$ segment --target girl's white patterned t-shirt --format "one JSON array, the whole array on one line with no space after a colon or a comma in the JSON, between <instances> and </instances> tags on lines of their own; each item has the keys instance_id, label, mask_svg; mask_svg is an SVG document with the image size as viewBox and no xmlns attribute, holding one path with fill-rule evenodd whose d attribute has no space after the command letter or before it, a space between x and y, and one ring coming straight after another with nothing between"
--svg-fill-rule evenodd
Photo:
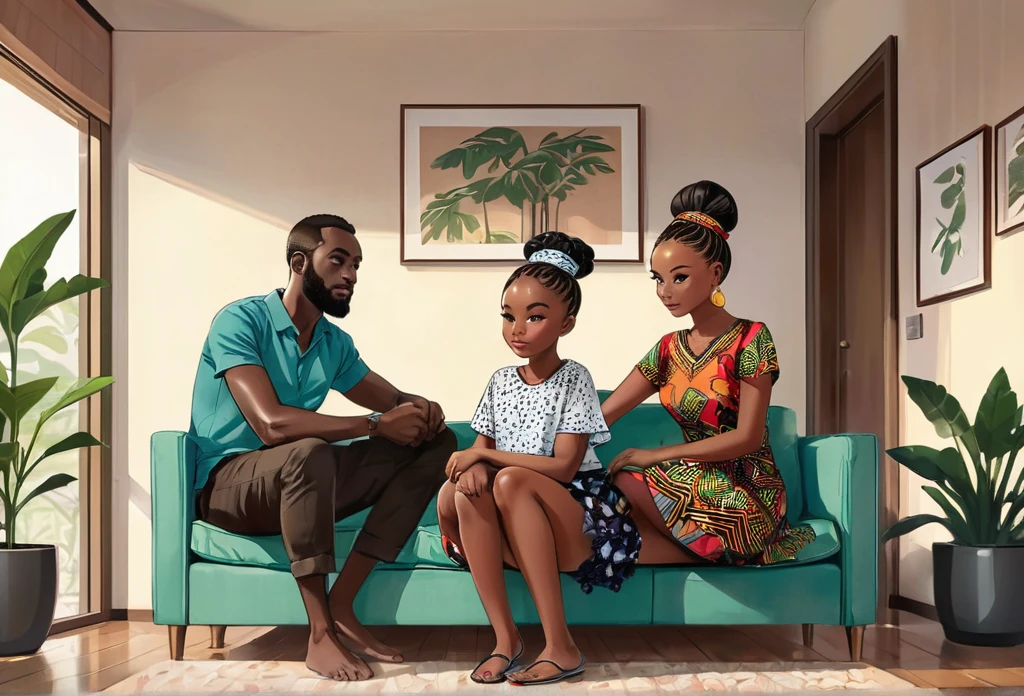
<instances>
[{"instance_id":1,"label":"girl's white patterned t-shirt","mask_svg":"<svg viewBox=\"0 0 1024 696\"><path fill-rule=\"evenodd\" d=\"M610 440L610 433L602 413L600 401L590 373L585 367L571 360L566 360L560 369L544 382L536 385L527 384L520 375L516 366L501 368L492 375L471 423L473 430L494 440L496 449L507 452L543 456L553 456L555 438L558 433L574 433L592 435L579 471L601 469L602 465L593 448Z\"/></svg>"}]
</instances>

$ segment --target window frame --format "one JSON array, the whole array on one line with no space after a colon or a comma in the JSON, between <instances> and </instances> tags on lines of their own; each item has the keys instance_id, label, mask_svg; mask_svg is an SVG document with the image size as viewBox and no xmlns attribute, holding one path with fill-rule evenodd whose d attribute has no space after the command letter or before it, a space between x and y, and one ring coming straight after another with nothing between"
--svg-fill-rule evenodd
<instances>
[{"instance_id":1,"label":"window frame","mask_svg":"<svg viewBox=\"0 0 1024 696\"><path fill-rule=\"evenodd\" d=\"M110 126L65 94L6 47L0 43L0 77L78 129L84 142L80 196L78 227L81 246L79 272L111 281L112 270L111 197L111 169L112 161ZM79 463L80 539L79 564L80 596L88 611L52 621L50 636L112 620L112 447L83 448ZM80 299L79 328L79 375L112 375L112 289L91 292ZM80 403L80 427L112 446L112 389L105 390Z\"/></svg>"}]
</instances>

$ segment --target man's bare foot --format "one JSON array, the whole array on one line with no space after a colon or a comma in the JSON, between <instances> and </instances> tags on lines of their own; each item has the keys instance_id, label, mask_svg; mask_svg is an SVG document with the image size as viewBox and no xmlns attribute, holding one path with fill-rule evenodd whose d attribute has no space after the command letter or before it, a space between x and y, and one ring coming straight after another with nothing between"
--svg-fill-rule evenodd
<instances>
[{"instance_id":1,"label":"man's bare foot","mask_svg":"<svg viewBox=\"0 0 1024 696\"><path fill-rule=\"evenodd\" d=\"M333 631L324 631L318 639L311 631L305 664L307 668L323 677L339 681L359 681L371 678L373 673L369 666L358 657L352 654L341 645Z\"/></svg>"},{"instance_id":2,"label":"man's bare foot","mask_svg":"<svg viewBox=\"0 0 1024 696\"><path fill-rule=\"evenodd\" d=\"M352 611L338 611L332 608L332 616L338 636L343 640L353 645L354 651L381 662L398 663L403 662L403 656L395 650L376 639L358 620Z\"/></svg>"},{"instance_id":3,"label":"man's bare foot","mask_svg":"<svg viewBox=\"0 0 1024 696\"><path fill-rule=\"evenodd\" d=\"M516 670L507 674L507 678L521 683L541 680L557 676L561 673L551 662L556 664L566 671L571 671L579 667L583 659L582 654L575 645L570 644L563 647L546 646L544 650L528 668ZM550 660L550 662L539 662L542 660Z\"/></svg>"}]
</instances>

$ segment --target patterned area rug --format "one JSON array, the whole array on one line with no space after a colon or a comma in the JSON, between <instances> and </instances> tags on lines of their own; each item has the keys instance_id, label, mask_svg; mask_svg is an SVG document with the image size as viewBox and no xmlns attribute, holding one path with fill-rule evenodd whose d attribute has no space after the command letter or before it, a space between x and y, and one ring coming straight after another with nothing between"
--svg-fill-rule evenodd
<instances>
[{"instance_id":1,"label":"patterned area rug","mask_svg":"<svg viewBox=\"0 0 1024 696\"><path fill-rule=\"evenodd\" d=\"M302 663L267 661L164 661L111 687L107 692L130 693L162 692L191 693L227 692L271 693L342 692L376 694L433 692L494 693L498 691L524 693L508 683L483 687L467 679L474 663L448 662L426 662L395 665L372 664L376 676L367 682L341 683L312 677ZM609 691L615 693L709 691L779 692L849 690L893 692L916 689L912 684L884 671L867 665L815 663L725 664L606 663L590 665L585 674L575 680L552 685L535 687L527 693L563 693L569 691Z\"/></svg>"}]
</instances>

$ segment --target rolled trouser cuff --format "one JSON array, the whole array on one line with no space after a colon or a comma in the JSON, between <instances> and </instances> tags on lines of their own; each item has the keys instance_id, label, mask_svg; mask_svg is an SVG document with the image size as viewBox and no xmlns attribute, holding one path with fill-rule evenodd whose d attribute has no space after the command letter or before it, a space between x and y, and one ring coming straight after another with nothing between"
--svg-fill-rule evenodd
<instances>
[{"instance_id":1,"label":"rolled trouser cuff","mask_svg":"<svg viewBox=\"0 0 1024 696\"><path fill-rule=\"evenodd\" d=\"M300 578L318 575L327 575L336 571L336 566L334 556L329 554L323 554L291 562L290 570L295 578Z\"/></svg>"},{"instance_id":2,"label":"rolled trouser cuff","mask_svg":"<svg viewBox=\"0 0 1024 696\"><path fill-rule=\"evenodd\" d=\"M393 563L397 558L402 549L402 546L396 546L393 542L389 542L379 538L363 529L361 530L354 543L353 548L353 552L386 563Z\"/></svg>"}]
</instances>

